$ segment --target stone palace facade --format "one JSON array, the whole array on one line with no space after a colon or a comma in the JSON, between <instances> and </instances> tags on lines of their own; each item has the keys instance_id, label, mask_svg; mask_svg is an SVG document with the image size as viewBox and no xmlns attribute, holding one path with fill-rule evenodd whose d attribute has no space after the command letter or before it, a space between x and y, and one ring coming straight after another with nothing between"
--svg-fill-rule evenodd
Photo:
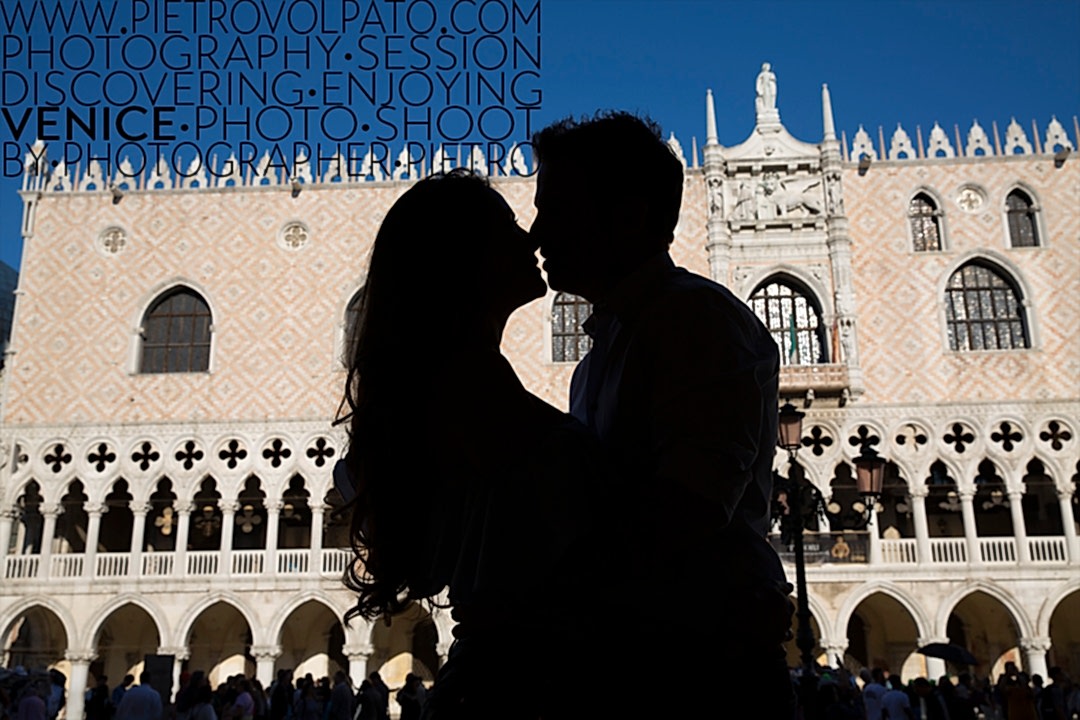
<instances>
[{"instance_id":1,"label":"stone palace facade","mask_svg":"<svg viewBox=\"0 0 1080 720\"><path fill-rule=\"evenodd\" d=\"M351 556L330 475L345 437L332 423L345 377L342 357L375 231L384 213L409 184L408 176L351 178L300 159L288 176L262 164L255 172L172 174L161 168L136 180L103 177L100 167L66 168L28 162L22 195L24 252L0 399L0 666L56 667L69 676L68 717L79 717L88 675L106 673L113 684L153 654L174 656L174 671L204 669L216 680L243 671L268 684L279 667L321 675L344 667L355 680L378 668L394 687L412 669L430 677L450 645L447 613L419 608L386 622L341 624L351 599L339 579ZM906 132L837 134L826 88L822 88L823 138L811 144L792 138L780 121L774 73L765 65L758 79L755 130L737 147L719 145L711 95L706 102L706 144L687 155L672 136L671 147L687 164L683 209L672 250L676 262L731 287L771 328L783 358L781 393L807 413L799 463L826 500L807 540L813 629L824 659L935 677L952 668L914 653L921 644L946 639L972 650L985 676L1010 659L1044 676L1049 662L1080 676L1080 505L1080 166L1076 120L1037 125ZM588 347L579 325L590 309L581 299L551 293L514 314L503 347L530 390L563 408L573 364ZM867 522L854 486L852 459L865 446L888 459L884 495ZM484 168L527 227L533 216L534 180L518 166ZM777 452L776 470L788 473L788 455Z\"/></svg>"}]
</instances>

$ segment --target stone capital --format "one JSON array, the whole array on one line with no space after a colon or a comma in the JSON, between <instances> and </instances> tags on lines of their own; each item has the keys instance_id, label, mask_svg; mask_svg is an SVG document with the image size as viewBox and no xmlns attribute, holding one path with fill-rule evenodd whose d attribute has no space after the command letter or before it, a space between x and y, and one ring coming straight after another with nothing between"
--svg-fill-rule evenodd
<instances>
[{"instance_id":1,"label":"stone capital","mask_svg":"<svg viewBox=\"0 0 1080 720\"><path fill-rule=\"evenodd\" d=\"M145 517L152 509L152 504L147 501L134 501L130 504L130 508L133 515Z\"/></svg>"},{"instance_id":2,"label":"stone capital","mask_svg":"<svg viewBox=\"0 0 1080 720\"><path fill-rule=\"evenodd\" d=\"M13 507L8 508L0 509L0 520L4 520L13 521L19 517L19 513L18 509Z\"/></svg>"},{"instance_id":3,"label":"stone capital","mask_svg":"<svg viewBox=\"0 0 1080 720\"><path fill-rule=\"evenodd\" d=\"M949 644L951 640L947 637L918 637L916 641L919 648L933 643Z\"/></svg>"},{"instance_id":4,"label":"stone capital","mask_svg":"<svg viewBox=\"0 0 1080 720\"><path fill-rule=\"evenodd\" d=\"M181 662L190 658L190 650L186 647L182 646L176 647L160 646L157 651L159 655L169 655L174 656L175 660Z\"/></svg>"},{"instance_id":5,"label":"stone capital","mask_svg":"<svg viewBox=\"0 0 1080 720\"><path fill-rule=\"evenodd\" d=\"M1044 653L1049 651L1052 646L1051 638L1043 636L1020 638L1019 645L1025 653Z\"/></svg>"},{"instance_id":6,"label":"stone capital","mask_svg":"<svg viewBox=\"0 0 1080 720\"><path fill-rule=\"evenodd\" d=\"M223 514L235 514L240 506L239 500L220 500L218 504L219 508Z\"/></svg>"},{"instance_id":7,"label":"stone capital","mask_svg":"<svg viewBox=\"0 0 1080 720\"><path fill-rule=\"evenodd\" d=\"M189 515L195 508L195 503L190 500L177 500L174 504L174 511L178 514Z\"/></svg>"},{"instance_id":8,"label":"stone capital","mask_svg":"<svg viewBox=\"0 0 1080 720\"><path fill-rule=\"evenodd\" d=\"M282 649L280 645L267 645L265 646L252 646L250 652L253 657L258 661L275 661L282 653Z\"/></svg>"},{"instance_id":9,"label":"stone capital","mask_svg":"<svg viewBox=\"0 0 1080 720\"><path fill-rule=\"evenodd\" d=\"M46 517L51 517L55 518L60 515L63 511L61 504L53 502L47 502L41 504L39 509L42 515Z\"/></svg>"},{"instance_id":10,"label":"stone capital","mask_svg":"<svg viewBox=\"0 0 1080 720\"><path fill-rule=\"evenodd\" d=\"M281 499L269 499L264 502L265 509L269 512L278 513L282 510L284 503Z\"/></svg>"},{"instance_id":11,"label":"stone capital","mask_svg":"<svg viewBox=\"0 0 1080 720\"><path fill-rule=\"evenodd\" d=\"M103 503L91 501L83 503L83 508L89 517L97 517L99 518L108 511L107 505Z\"/></svg>"},{"instance_id":12,"label":"stone capital","mask_svg":"<svg viewBox=\"0 0 1080 720\"><path fill-rule=\"evenodd\" d=\"M957 488L957 494L962 502L972 502L976 493L976 489L972 486L962 486Z\"/></svg>"},{"instance_id":13,"label":"stone capital","mask_svg":"<svg viewBox=\"0 0 1080 720\"><path fill-rule=\"evenodd\" d=\"M65 659L73 664L83 664L88 665L99 656L93 649L78 649L66 651L64 655Z\"/></svg>"},{"instance_id":14,"label":"stone capital","mask_svg":"<svg viewBox=\"0 0 1080 720\"><path fill-rule=\"evenodd\" d=\"M440 658L444 658L448 656L453 640L446 640L444 641L440 641L436 643L436 650L437 654Z\"/></svg>"},{"instance_id":15,"label":"stone capital","mask_svg":"<svg viewBox=\"0 0 1080 720\"><path fill-rule=\"evenodd\" d=\"M916 484L909 489L909 496L914 500L924 500L929 494L929 487L924 484Z\"/></svg>"},{"instance_id":16,"label":"stone capital","mask_svg":"<svg viewBox=\"0 0 1080 720\"><path fill-rule=\"evenodd\" d=\"M342 649L343 654L351 661L366 661L373 655L375 651L374 647L370 644L351 645L345 644Z\"/></svg>"}]
</instances>

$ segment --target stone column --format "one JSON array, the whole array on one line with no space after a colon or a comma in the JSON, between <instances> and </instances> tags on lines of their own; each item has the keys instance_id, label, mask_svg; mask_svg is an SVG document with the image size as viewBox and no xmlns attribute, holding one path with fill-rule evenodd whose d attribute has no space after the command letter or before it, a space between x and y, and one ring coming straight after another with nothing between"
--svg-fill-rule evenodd
<instances>
[{"instance_id":1,"label":"stone column","mask_svg":"<svg viewBox=\"0 0 1080 720\"><path fill-rule=\"evenodd\" d=\"M930 564L932 560L926 508L926 500L929 490L926 485L916 485L911 491L912 508L916 543L917 563L922 564Z\"/></svg>"},{"instance_id":2,"label":"stone column","mask_svg":"<svg viewBox=\"0 0 1080 720\"><path fill-rule=\"evenodd\" d=\"M44 518L41 542L40 564L38 570L38 576L43 579L48 578L51 573L51 560L57 517L63 511L59 503L43 503L39 508Z\"/></svg>"},{"instance_id":3,"label":"stone column","mask_svg":"<svg viewBox=\"0 0 1080 720\"><path fill-rule=\"evenodd\" d=\"M84 715L85 695L87 688L88 673L90 664L96 656L95 652L87 650L65 652L65 658L70 664L70 671L66 693L67 698L65 718L82 720Z\"/></svg>"},{"instance_id":4,"label":"stone column","mask_svg":"<svg viewBox=\"0 0 1080 720\"><path fill-rule=\"evenodd\" d=\"M358 686L368 675L367 668L369 659L374 653L374 649L372 645L368 644L366 645L347 645L343 647L343 653L348 658L349 664L349 675L354 686Z\"/></svg>"},{"instance_id":5,"label":"stone column","mask_svg":"<svg viewBox=\"0 0 1080 720\"><path fill-rule=\"evenodd\" d=\"M1071 564L1080 564L1080 541L1077 536L1074 513L1072 507L1072 490L1059 490L1058 494L1060 510L1066 541L1068 560Z\"/></svg>"},{"instance_id":6,"label":"stone column","mask_svg":"<svg viewBox=\"0 0 1080 720\"><path fill-rule=\"evenodd\" d=\"M6 564L6 558L11 539L11 534L14 521L17 516L17 512L11 508L0 510L0 578L4 577L4 571Z\"/></svg>"},{"instance_id":7,"label":"stone column","mask_svg":"<svg viewBox=\"0 0 1080 720\"><path fill-rule=\"evenodd\" d=\"M239 507L239 502L235 500L221 500L220 505L222 512L222 527L220 555L221 562L218 572L229 576L232 572L231 559L235 522L235 514Z\"/></svg>"},{"instance_id":8,"label":"stone column","mask_svg":"<svg viewBox=\"0 0 1080 720\"><path fill-rule=\"evenodd\" d=\"M1052 646L1051 638L1047 637L1020 638L1020 646L1024 654L1025 670L1029 676L1039 674L1046 680L1048 668L1046 661L1046 654Z\"/></svg>"},{"instance_id":9,"label":"stone column","mask_svg":"<svg viewBox=\"0 0 1080 720\"><path fill-rule=\"evenodd\" d=\"M177 533L176 537L174 575L182 577L187 575L186 555L190 529L190 517L194 507L193 501L179 500L175 503L174 508L178 518L177 523Z\"/></svg>"},{"instance_id":10,"label":"stone column","mask_svg":"<svg viewBox=\"0 0 1080 720\"><path fill-rule=\"evenodd\" d=\"M982 565L981 554L977 538L977 529L973 502L975 493L971 488L958 489L958 494L961 501L961 507L969 564Z\"/></svg>"},{"instance_id":11,"label":"stone column","mask_svg":"<svg viewBox=\"0 0 1080 720\"><path fill-rule=\"evenodd\" d=\"M310 552L310 569L313 574L320 575L322 571L321 563L323 539L323 519L325 507L321 501L313 501L310 505L312 518Z\"/></svg>"},{"instance_id":12,"label":"stone column","mask_svg":"<svg viewBox=\"0 0 1080 720\"><path fill-rule=\"evenodd\" d=\"M96 577L96 554L98 550L101 517L107 509L104 504L89 502L83 505L88 517L87 534L83 573L84 577L91 578Z\"/></svg>"},{"instance_id":13,"label":"stone column","mask_svg":"<svg viewBox=\"0 0 1080 720\"><path fill-rule=\"evenodd\" d=\"M448 656L450 648L453 643L453 638L443 640L439 640L436 644L436 648L440 669L448 660Z\"/></svg>"},{"instance_id":14,"label":"stone column","mask_svg":"<svg viewBox=\"0 0 1080 720\"><path fill-rule=\"evenodd\" d=\"M159 655L171 655L175 658L172 667L171 689L169 698L163 698L163 701L167 704L175 701L180 688L180 676L182 673L182 665L190 656L190 650L186 647L159 647L157 651Z\"/></svg>"},{"instance_id":15,"label":"stone column","mask_svg":"<svg viewBox=\"0 0 1080 720\"><path fill-rule=\"evenodd\" d=\"M844 656L849 645L849 641L845 638L839 639L822 639L820 644L826 656L825 661L827 665L835 667L843 667Z\"/></svg>"},{"instance_id":16,"label":"stone column","mask_svg":"<svg viewBox=\"0 0 1080 720\"><path fill-rule=\"evenodd\" d=\"M132 503L131 508L133 515L133 523L130 556L129 576L138 577L142 575L142 554L145 532L146 517L151 509L151 504L145 501Z\"/></svg>"},{"instance_id":17,"label":"stone column","mask_svg":"<svg viewBox=\"0 0 1080 720\"><path fill-rule=\"evenodd\" d=\"M881 542L879 534L877 513L876 508L871 507L869 510L867 525L868 538L869 562L872 567L880 567L883 561L882 557Z\"/></svg>"},{"instance_id":18,"label":"stone column","mask_svg":"<svg viewBox=\"0 0 1080 720\"><path fill-rule=\"evenodd\" d=\"M274 679L274 665L278 657L280 657L282 650L280 646L274 645L272 646L253 646L251 649L251 655L256 659L256 677L260 682L264 688L268 688Z\"/></svg>"},{"instance_id":19,"label":"stone column","mask_svg":"<svg viewBox=\"0 0 1080 720\"><path fill-rule=\"evenodd\" d=\"M939 658L925 657L926 668L927 672L927 678L936 682L938 678L946 674L947 670L945 661ZM934 638L917 638L919 648L931 643L940 643L947 644L951 641L946 637L938 637Z\"/></svg>"},{"instance_id":20,"label":"stone column","mask_svg":"<svg viewBox=\"0 0 1080 720\"><path fill-rule=\"evenodd\" d=\"M264 574L277 575L276 555L279 532L279 516L284 502L280 499L273 499L265 502L265 508L267 512L266 551L266 564L264 568Z\"/></svg>"},{"instance_id":21,"label":"stone column","mask_svg":"<svg viewBox=\"0 0 1080 720\"><path fill-rule=\"evenodd\" d=\"M177 500L173 507L176 512L176 564L173 568L173 573L181 578L188 573L188 537L191 532L191 512L194 508L195 504L189 500Z\"/></svg>"},{"instance_id":22,"label":"stone column","mask_svg":"<svg viewBox=\"0 0 1080 720\"><path fill-rule=\"evenodd\" d=\"M1019 565L1027 565L1030 561L1030 551L1027 537L1025 520L1023 514L1022 503L1023 493L1019 491L1012 491L1008 494L1016 547L1017 561Z\"/></svg>"}]
</instances>

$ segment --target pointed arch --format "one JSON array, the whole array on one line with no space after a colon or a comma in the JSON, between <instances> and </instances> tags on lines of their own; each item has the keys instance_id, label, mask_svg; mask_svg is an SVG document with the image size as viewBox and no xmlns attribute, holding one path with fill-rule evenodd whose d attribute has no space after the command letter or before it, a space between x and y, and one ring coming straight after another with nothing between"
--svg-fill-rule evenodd
<instances>
[{"instance_id":1,"label":"pointed arch","mask_svg":"<svg viewBox=\"0 0 1080 720\"><path fill-rule=\"evenodd\" d=\"M969 259L950 273L943 289L947 338L950 350L960 352L996 350L1029 349L1032 345L1024 292L1012 273L994 261L982 256L977 256Z\"/></svg>"},{"instance_id":2,"label":"pointed arch","mask_svg":"<svg viewBox=\"0 0 1080 720\"><path fill-rule=\"evenodd\" d=\"M778 347L782 365L810 365L827 363L829 356L826 327L823 316L821 303L817 296L808 286L792 275L785 273L777 273L760 282L751 294L748 304L769 331Z\"/></svg>"},{"instance_id":3,"label":"pointed arch","mask_svg":"<svg viewBox=\"0 0 1080 720\"><path fill-rule=\"evenodd\" d=\"M1040 207L1036 201L1034 193L1025 186L1018 185L1011 188L1006 194L1004 208L1008 241L1008 247L1015 248L1038 247L1042 244L1039 219Z\"/></svg>"},{"instance_id":4,"label":"pointed arch","mask_svg":"<svg viewBox=\"0 0 1080 720\"><path fill-rule=\"evenodd\" d=\"M1002 588L989 581L981 579L971 579L940 603L935 620L935 628L947 628L949 616L953 613L959 603L968 596L981 592L1002 604L1009 613L1016 625L1019 637L1031 637L1033 628L1020 603Z\"/></svg>"},{"instance_id":5,"label":"pointed arch","mask_svg":"<svg viewBox=\"0 0 1080 720\"><path fill-rule=\"evenodd\" d=\"M873 580L862 585L845 599L836 615L836 627L846 629L851 618L861 603L876 594L884 595L896 601L908 612L915 624L918 636L925 637L935 635L935 628L932 624L933 620L915 598L908 594L899 586L887 580Z\"/></svg>"},{"instance_id":6,"label":"pointed arch","mask_svg":"<svg viewBox=\"0 0 1080 720\"><path fill-rule=\"evenodd\" d=\"M933 252L945 250L944 217L943 204L936 194L926 188L919 188L912 195L909 201L907 210L909 231L911 237L912 249L916 252Z\"/></svg>"},{"instance_id":7,"label":"pointed arch","mask_svg":"<svg viewBox=\"0 0 1080 720\"><path fill-rule=\"evenodd\" d=\"M97 610L85 625L86 631L86 636L81 638L83 647L93 648L97 645L101 631L114 612L127 605L133 605L146 612L155 626L159 637L159 645L163 645L170 636L167 614L145 594L127 593L110 597L106 604Z\"/></svg>"},{"instance_id":8,"label":"pointed arch","mask_svg":"<svg viewBox=\"0 0 1080 720\"><path fill-rule=\"evenodd\" d=\"M177 283L158 294L148 305L139 325L139 356L137 372L141 374L202 372L209 371L213 317L208 303L201 293L185 283Z\"/></svg>"},{"instance_id":9,"label":"pointed arch","mask_svg":"<svg viewBox=\"0 0 1080 720\"><path fill-rule=\"evenodd\" d=\"M186 647L191 630L201 614L214 605L220 603L227 605L238 611L247 623L252 636L252 645L261 645L267 643L261 635L262 625L256 621L254 612L246 605L240 597L233 593L224 591L218 591L209 594L189 608L177 625L172 645L178 647Z\"/></svg>"}]
</instances>

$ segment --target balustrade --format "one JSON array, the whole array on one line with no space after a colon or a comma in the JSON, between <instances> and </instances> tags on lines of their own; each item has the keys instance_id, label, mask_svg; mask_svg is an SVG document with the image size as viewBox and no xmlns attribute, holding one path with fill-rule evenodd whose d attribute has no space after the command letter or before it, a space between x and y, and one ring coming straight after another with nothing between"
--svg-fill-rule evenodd
<instances>
[{"instance_id":1,"label":"balustrade","mask_svg":"<svg viewBox=\"0 0 1080 720\"><path fill-rule=\"evenodd\" d=\"M353 550L346 548L325 548L316 554L309 548L277 549L234 550L227 554L219 550L177 552L169 551L146 552L136 556L128 552L73 553L9 555L1 559L0 576L5 580L42 580L42 563L47 563L48 577L57 580L78 578L115 579L130 577L212 576L222 574L237 576L300 576L314 573L326 578L340 578L354 558ZM1021 560L1017 540L1013 537L977 538L977 561L990 565L1023 564L1070 564L1068 537L1041 536L1024 539L1030 559ZM934 565L956 565L969 563L967 538L928 538L929 562ZM914 566L920 562L918 541L913 538L880 539L881 564L892 566ZM855 565L873 566L872 562Z\"/></svg>"},{"instance_id":2,"label":"balustrade","mask_svg":"<svg viewBox=\"0 0 1080 720\"><path fill-rule=\"evenodd\" d=\"M967 563L967 550L965 538L930 538L931 559L933 563Z\"/></svg>"},{"instance_id":3,"label":"balustrade","mask_svg":"<svg viewBox=\"0 0 1080 720\"><path fill-rule=\"evenodd\" d=\"M917 562L917 548L915 539L908 539L882 539L881 544L882 562L886 564L913 564Z\"/></svg>"},{"instance_id":4,"label":"balustrade","mask_svg":"<svg viewBox=\"0 0 1080 720\"><path fill-rule=\"evenodd\" d=\"M982 562L989 564L1016 563L1017 556L1015 537L995 537L993 538L977 538Z\"/></svg>"}]
</instances>

